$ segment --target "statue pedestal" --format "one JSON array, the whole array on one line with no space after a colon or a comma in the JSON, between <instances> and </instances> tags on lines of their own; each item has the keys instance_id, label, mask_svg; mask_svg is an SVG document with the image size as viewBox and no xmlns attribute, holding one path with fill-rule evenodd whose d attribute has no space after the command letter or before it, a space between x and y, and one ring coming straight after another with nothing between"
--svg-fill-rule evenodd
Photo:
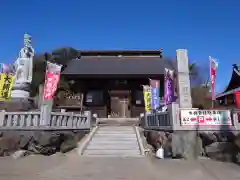
<instances>
[{"instance_id":1,"label":"statue pedestal","mask_svg":"<svg viewBox=\"0 0 240 180\"><path fill-rule=\"evenodd\" d=\"M13 88L11 94L12 99L29 99L30 95L30 85L29 83L17 82L13 85Z\"/></svg>"},{"instance_id":2,"label":"statue pedestal","mask_svg":"<svg viewBox=\"0 0 240 180\"><path fill-rule=\"evenodd\" d=\"M34 106L33 102L30 98L30 84L26 82L15 82L15 85L14 83L13 88L11 94L11 100L7 102L1 104L1 107L7 111L29 111L27 110L33 109Z\"/></svg>"},{"instance_id":3,"label":"statue pedestal","mask_svg":"<svg viewBox=\"0 0 240 180\"><path fill-rule=\"evenodd\" d=\"M29 99L21 99L23 98L19 99L18 98L14 99L9 100L11 101L5 102L0 102L0 109L10 112L23 111L28 111L34 108L34 105L33 100Z\"/></svg>"},{"instance_id":4,"label":"statue pedestal","mask_svg":"<svg viewBox=\"0 0 240 180\"><path fill-rule=\"evenodd\" d=\"M14 98L18 98L27 99L30 97L30 93L28 91L20 90L13 90L11 94L12 96L10 97Z\"/></svg>"}]
</instances>

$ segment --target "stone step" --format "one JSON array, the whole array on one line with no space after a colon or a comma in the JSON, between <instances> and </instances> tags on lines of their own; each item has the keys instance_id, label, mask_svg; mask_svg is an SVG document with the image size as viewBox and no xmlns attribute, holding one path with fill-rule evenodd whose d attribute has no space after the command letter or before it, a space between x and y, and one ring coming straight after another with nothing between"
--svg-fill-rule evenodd
<instances>
[{"instance_id":1,"label":"stone step","mask_svg":"<svg viewBox=\"0 0 240 180\"><path fill-rule=\"evenodd\" d=\"M132 140L130 139L131 140L121 139L103 139L97 138L99 139L94 139L90 142L96 143L100 144L98 143L103 143L103 145L106 141L110 143L117 143L115 144L119 143L123 144L126 143L124 144L128 143L129 144L133 143L137 143L137 141L133 139Z\"/></svg>"},{"instance_id":2,"label":"stone step","mask_svg":"<svg viewBox=\"0 0 240 180\"><path fill-rule=\"evenodd\" d=\"M101 146L92 145L88 146L86 150L139 150L138 146L119 146L121 145L115 146L103 145Z\"/></svg>"},{"instance_id":3,"label":"stone step","mask_svg":"<svg viewBox=\"0 0 240 180\"><path fill-rule=\"evenodd\" d=\"M122 154L115 155L117 154L110 154L112 155L106 154L84 154L85 157L90 157L99 158L97 157L104 158L102 157L111 158L117 158L115 157L120 158L143 158L143 156L139 154L140 155L136 154L129 154L131 155L124 154L120 155Z\"/></svg>"},{"instance_id":4,"label":"stone step","mask_svg":"<svg viewBox=\"0 0 240 180\"><path fill-rule=\"evenodd\" d=\"M97 134L97 133L93 136L96 137L105 137L103 138L108 137L117 137L115 138L121 137L126 138L124 137L134 138L137 136L134 134Z\"/></svg>"},{"instance_id":5,"label":"stone step","mask_svg":"<svg viewBox=\"0 0 240 180\"><path fill-rule=\"evenodd\" d=\"M99 128L104 129L131 129L134 127L130 126L102 126Z\"/></svg>"},{"instance_id":6,"label":"stone step","mask_svg":"<svg viewBox=\"0 0 240 180\"><path fill-rule=\"evenodd\" d=\"M135 136L133 135L137 136L136 135L135 133L127 133L123 132L115 133L109 133L101 132L97 132L96 131L95 136L99 135L100 136Z\"/></svg>"},{"instance_id":7,"label":"stone step","mask_svg":"<svg viewBox=\"0 0 240 180\"><path fill-rule=\"evenodd\" d=\"M102 142L92 141L88 144L88 146L92 145L96 145L109 146L121 146L119 145L124 146L137 146L138 144L138 142L137 141L133 141L129 142L121 141L115 142L117 141L111 141L107 143L105 142L107 141Z\"/></svg>"},{"instance_id":8,"label":"stone step","mask_svg":"<svg viewBox=\"0 0 240 180\"><path fill-rule=\"evenodd\" d=\"M127 156L140 155L140 151L138 150L88 150L86 151L85 151L84 155L109 155L122 156L120 155L124 156Z\"/></svg>"},{"instance_id":9,"label":"stone step","mask_svg":"<svg viewBox=\"0 0 240 180\"><path fill-rule=\"evenodd\" d=\"M95 137L95 138L91 140L93 141L100 141L98 142L105 141L114 141L119 143L123 141L127 141L136 142L137 140L133 137L125 137L121 138L117 137L118 138L114 137Z\"/></svg>"},{"instance_id":10,"label":"stone step","mask_svg":"<svg viewBox=\"0 0 240 180\"><path fill-rule=\"evenodd\" d=\"M103 156L122 157L136 157L136 156L140 157L141 155L138 142L137 137L133 128L134 127L128 126L103 126L105 127L100 127L94 135L89 143L85 149L83 155L88 156Z\"/></svg>"},{"instance_id":11,"label":"stone step","mask_svg":"<svg viewBox=\"0 0 240 180\"><path fill-rule=\"evenodd\" d=\"M138 145L138 142L136 141L106 141L108 140L104 141L106 140L98 141L97 141L93 139L89 144L89 145L92 144L105 145L109 144L114 145L116 144L117 146L117 144L126 145L130 144L131 146L131 144L136 145L134 144Z\"/></svg>"},{"instance_id":12,"label":"stone step","mask_svg":"<svg viewBox=\"0 0 240 180\"><path fill-rule=\"evenodd\" d=\"M108 134L95 134L95 137L98 138L136 138L136 135L134 134L116 134L112 135Z\"/></svg>"},{"instance_id":13,"label":"stone step","mask_svg":"<svg viewBox=\"0 0 240 180\"><path fill-rule=\"evenodd\" d=\"M115 134L127 133L134 134L135 132L131 130L132 131L128 130L121 130L123 131L117 130L118 131L112 130L107 130L109 131L105 130L107 131L103 130L100 130L102 131L98 131L98 133L102 133Z\"/></svg>"},{"instance_id":14,"label":"stone step","mask_svg":"<svg viewBox=\"0 0 240 180\"><path fill-rule=\"evenodd\" d=\"M119 143L126 142L132 143L137 142L135 139L126 139L125 137L125 139L107 138L108 139L102 138L96 138L91 141L98 142L105 142L106 141Z\"/></svg>"},{"instance_id":15,"label":"stone step","mask_svg":"<svg viewBox=\"0 0 240 180\"><path fill-rule=\"evenodd\" d=\"M98 131L97 134L123 134L121 133L128 134L135 134L135 132L126 130L122 131L117 131L111 130L107 131L103 130L105 131L102 130L100 131Z\"/></svg>"},{"instance_id":16,"label":"stone step","mask_svg":"<svg viewBox=\"0 0 240 180\"><path fill-rule=\"evenodd\" d=\"M100 127L99 131L103 131L108 132L108 131L113 132L123 132L124 131L129 132L133 132L135 131L131 128L132 129L126 128L128 129L124 129L120 128L122 129L117 128L113 128L109 129L108 128L104 129L100 129L102 128Z\"/></svg>"}]
</instances>

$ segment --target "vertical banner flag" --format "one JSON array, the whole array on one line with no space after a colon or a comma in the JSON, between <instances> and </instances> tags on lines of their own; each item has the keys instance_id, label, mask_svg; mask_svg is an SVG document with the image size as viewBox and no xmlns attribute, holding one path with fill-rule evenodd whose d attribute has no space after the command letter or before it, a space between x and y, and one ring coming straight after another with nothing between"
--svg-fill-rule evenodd
<instances>
[{"instance_id":1,"label":"vertical banner flag","mask_svg":"<svg viewBox=\"0 0 240 180\"><path fill-rule=\"evenodd\" d=\"M240 91L234 91L235 100L235 104L236 108L240 109Z\"/></svg>"},{"instance_id":2,"label":"vertical banner flag","mask_svg":"<svg viewBox=\"0 0 240 180\"><path fill-rule=\"evenodd\" d=\"M10 99L11 95L12 88L14 83L14 78L16 77L12 74L8 73L1 73L0 76L0 101L8 101Z\"/></svg>"},{"instance_id":3,"label":"vertical banner flag","mask_svg":"<svg viewBox=\"0 0 240 180\"><path fill-rule=\"evenodd\" d=\"M146 112L150 112L152 108L151 107L151 90L150 86L144 85L143 88L144 100L145 106L145 110Z\"/></svg>"},{"instance_id":4,"label":"vertical banner flag","mask_svg":"<svg viewBox=\"0 0 240 180\"><path fill-rule=\"evenodd\" d=\"M235 101L235 107L238 109L240 109L240 91L234 91ZM238 122L240 122L240 113L238 112L237 114L238 118Z\"/></svg>"},{"instance_id":5,"label":"vertical banner flag","mask_svg":"<svg viewBox=\"0 0 240 180\"><path fill-rule=\"evenodd\" d=\"M151 95L151 106L153 110L155 110L159 108L160 106L160 96L159 98L160 94L159 95L160 88L160 84L158 80L154 80L150 79Z\"/></svg>"},{"instance_id":6,"label":"vertical banner flag","mask_svg":"<svg viewBox=\"0 0 240 180\"><path fill-rule=\"evenodd\" d=\"M55 64L48 62L47 61L47 65L45 79L44 96L44 100L52 100L57 88L58 82L59 84L61 68L63 66Z\"/></svg>"},{"instance_id":7,"label":"vertical banner flag","mask_svg":"<svg viewBox=\"0 0 240 180\"><path fill-rule=\"evenodd\" d=\"M173 102L174 98L174 71L169 69L165 68L164 86L164 97L165 105L171 104Z\"/></svg>"},{"instance_id":8,"label":"vertical banner flag","mask_svg":"<svg viewBox=\"0 0 240 180\"><path fill-rule=\"evenodd\" d=\"M215 94L216 78L216 71L218 67L218 62L213 58L209 56L210 64L210 72L211 86L212 100L215 100Z\"/></svg>"}]
</instances>

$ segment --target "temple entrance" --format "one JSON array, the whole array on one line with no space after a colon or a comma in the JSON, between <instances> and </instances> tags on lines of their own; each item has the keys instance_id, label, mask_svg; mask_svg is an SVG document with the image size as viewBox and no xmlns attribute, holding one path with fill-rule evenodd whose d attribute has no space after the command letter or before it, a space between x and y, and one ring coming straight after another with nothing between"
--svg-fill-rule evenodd
<instances>
[{"instance_id":1,"label":"temple entrance","mask_svg":"<svg viewBox=\"0 0 240 180\"><path fill-rule=\"evenodd\" d=\"M130 117L131 113L131 108L129 99L130 95L130 92L128 91L111 91L109 92L110 98L110 117L119 118Z\"/></svg>"}]
</instances>

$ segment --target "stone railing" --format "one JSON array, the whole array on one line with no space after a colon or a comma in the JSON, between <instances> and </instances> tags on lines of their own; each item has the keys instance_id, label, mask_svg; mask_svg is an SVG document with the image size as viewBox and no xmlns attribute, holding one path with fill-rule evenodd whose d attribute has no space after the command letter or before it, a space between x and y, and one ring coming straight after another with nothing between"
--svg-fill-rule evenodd
<instances>
[{"instance_id":1,"label":"stone railing","mask_svg":"<svg viewBox=\"0 0 240 180\"><path fill-rule=\"evenodd\" d=\"M82 129L90 129L92 125L91 123L92 117L91 112L87 111L82 114L78 114L66 112L62 113L63 112L52 112L50 118L51 119L42 119L41 116L41 112L37 111L38 112L9 112L1 111L0 114L0 129L7 130L15 129L30 130L60 130L77 129L75 130Z\"/></svg>"},{"instance_id":2,"label":"stone railing","mask_svg":"<svg viewBox=\"0 0 240 180\"><path fill-rule=\"evenodd\" d=\"M168 111L166 112L161 112L150 114L146 114L140 117L140 123L141 125L144 129L161 130L186 131L184 130L211 131L219 131L223 130L234 131L239 131L240 129L240 110L238 111L234 111L228 110L231 115L231 120L232 124L230 125L209 125L205 126L199 125L185 126L181 124L180 113L179 105L174 103L168 106ZM207 111L209 110L204 110Z\"/></svg>"},{"instance_id":3,"label":"stone railing","mask_svg":"<svg viewBox=\"0 0 240 180\"><path fill-rule=\"evenodd\" d=\"M147 114L146 114L140 117L140 123L143 128L147 129L164 130L172 130L173 127L171 117L169 112L155 112L157 113Z\"/></svg>"},{"instance_id":4,"label":"stone railing","mask_svg":"<svg viewBox=\"0 0 240 180\"><path fill-rule=\"evenodd\" d=\"M240 110L238 109L239 110L234 110L232 111L232 115L233 123L236 128L236 130L239 130L240 132Z\"/></svg>"}]
</instances>

